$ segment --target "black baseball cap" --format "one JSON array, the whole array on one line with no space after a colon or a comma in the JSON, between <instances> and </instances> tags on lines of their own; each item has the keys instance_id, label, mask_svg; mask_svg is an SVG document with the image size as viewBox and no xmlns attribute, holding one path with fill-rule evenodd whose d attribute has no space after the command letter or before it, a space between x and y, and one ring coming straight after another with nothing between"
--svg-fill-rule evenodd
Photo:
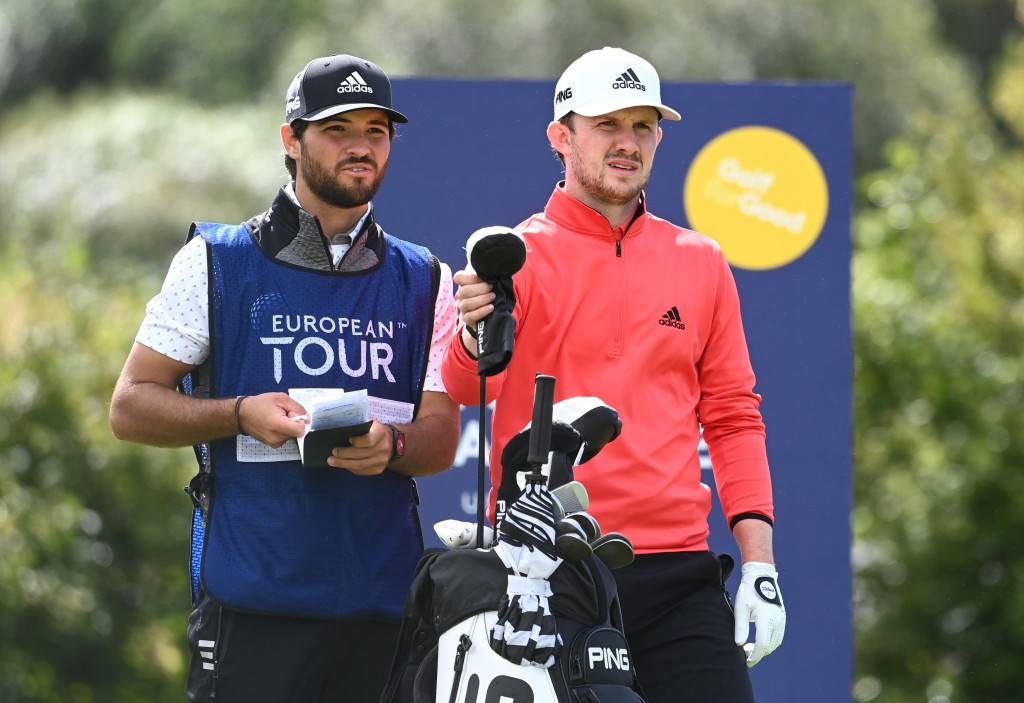
<instances>
[{"instance_id":1,"label":"black baseball cap","mask_svg":"<svg viewBox=\"0 0 1024 703\"><path fill-rule=\"evenodd\" d=\"M286 120L290 125L297 120L315 121L345 112L360 109L379 109L385 111L395 122L408 123L408 118L393 108L390 81L382 69L374 63L352 55L340 54L315 59L296 75L288 89L286 97Z\"/></svg>"}]
</instances>

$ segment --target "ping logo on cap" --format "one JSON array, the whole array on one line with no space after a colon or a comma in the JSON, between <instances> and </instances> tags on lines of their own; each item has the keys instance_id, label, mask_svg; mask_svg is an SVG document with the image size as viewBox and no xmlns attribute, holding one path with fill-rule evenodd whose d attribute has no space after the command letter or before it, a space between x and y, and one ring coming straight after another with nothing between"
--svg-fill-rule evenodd
<instances>
[{"instance_id":1,"label":"ping logo on cap","mask_svg":"<svg viewBox=\"0 0 1024 703\"><path fill-rule=\"evenodd\" d=\"M612 84L612 89L637 89L642 91L646 91L646 87L631 67L614 80Z\"/></svg>"},{"instance_id":2,"label":"ping logo on cap","mask_svg":"<svg viewBox=\"0 0 1024 703\"><path fill-rule=\"evenodd\" d=\"M366 82L361 75L357 71L353 71L337 88L337 93L349 93L356 92L373 93L373 89Z\"/></svg>"},{"instance_id":3,"label":"ping logo on cap","mask_svg":"<svg viewBox=\"0 0 1024 703\"><path fill-rule=\"evenodd\" d=\"M662 102L660 81L657 71L650 62L641 57L618 48L607 47L585 53L568 66L556 83L553 104L553 115L555 120L560 120L571 112L587 117L595 117L624 109L649 106L658 110L661 119L680 120L680 114Z\"/></svg>"}]
</instances>

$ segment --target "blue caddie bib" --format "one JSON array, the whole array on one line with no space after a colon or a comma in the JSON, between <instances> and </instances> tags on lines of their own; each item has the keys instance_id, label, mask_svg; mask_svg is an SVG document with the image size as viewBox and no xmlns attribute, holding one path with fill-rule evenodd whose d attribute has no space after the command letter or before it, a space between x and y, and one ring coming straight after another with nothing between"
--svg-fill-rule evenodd
<instances>
[{"instance_id":1,"label":"blue caddie bib","mask_svg":"<svg viewBox=\"0 0 1024 703\"><path fill-rule=\"evenodd\" d=\"M387 470L377 477L358 477L342 469L303 469L292 442L276 452L252 439L241 437L214 441L207 449L212 488L204 521L197 520L192 551L203 590L223 604L244 610L329 617L381 615L400 617L410 581L423 547L412 478ZM244 226L197 223L194 234L207 241L209 256L211 360L211 397L230 397L301 388L366 389L371 396L419 406L432 330L434 306L430 254L426 249L388 236L380 266L356 273L320 272L268 259Z\"/></svg>"}]
</instances>

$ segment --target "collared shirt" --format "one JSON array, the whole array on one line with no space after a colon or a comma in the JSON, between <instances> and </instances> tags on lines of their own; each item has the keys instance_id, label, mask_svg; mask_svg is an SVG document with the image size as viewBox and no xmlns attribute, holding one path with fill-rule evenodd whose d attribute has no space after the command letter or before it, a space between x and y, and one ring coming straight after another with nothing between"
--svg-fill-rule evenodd
<instances>
[{"instance_id":1,"label":"collared shirt","mask_svg":"<svg viewBox=\"0 0 1024 703\"><path fill-rule=\"evenodd\" d=\"M333 266L337 268L359 234L362 230L373 209L372 201L370 202L364 214L349 231L324 236L329 240L329 247L332 253ZM298 209L302 207L294 191L294 181L285 186L282 190L293 202Z\"/></svg>"}]
</instances>

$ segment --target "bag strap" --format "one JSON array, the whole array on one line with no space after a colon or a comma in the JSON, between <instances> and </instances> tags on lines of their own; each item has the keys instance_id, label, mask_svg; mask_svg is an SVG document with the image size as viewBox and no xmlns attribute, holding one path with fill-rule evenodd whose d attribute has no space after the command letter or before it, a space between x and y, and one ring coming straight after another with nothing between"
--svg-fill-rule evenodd
<instances>
[{"instance_id":1,"label":"bag strap","mask_svg":"<svg viewBox=\"0 0 1024 703\"><path fill-rule=\"evenodd\" d=\"M598 612L606 615L607 620L615 627L622 630L622 619L617 590L617 584L611 571L601 560L593 555L580 562L586 566L591 575L594 585Z\"/></svg>"},{"instance_id":2,"label":"bag strap","mask_svg":"<svg viewBox=\"0 0 1024 703\"><path fill-rule=\"evenodd\" d=\"M426 663L426 656L436 647L438 634L429 619L430 607L433 597L433 587L428 568L445 549L427 549L418 562L405 604L397 642L385 689L380 699L381 703L409 703L413 700L412 685L418 669Z\"/></svg>"}]
</instances>

